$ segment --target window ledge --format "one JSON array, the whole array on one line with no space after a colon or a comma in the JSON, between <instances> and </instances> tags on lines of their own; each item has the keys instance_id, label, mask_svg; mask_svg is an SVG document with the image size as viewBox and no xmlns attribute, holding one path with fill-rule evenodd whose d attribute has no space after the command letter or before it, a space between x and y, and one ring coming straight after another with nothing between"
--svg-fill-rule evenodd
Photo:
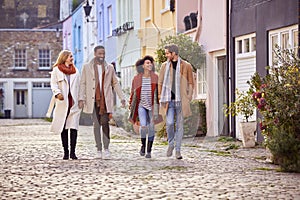
<instances>
[{"instance_id":1,"label":"window ledge","mask_svg":"<svg viewBox=\"0 0 300 200\"><path fill-rule=\"evenodd\" d=\"M51 68L38 68L38 71L51 71Z\"/></svg>"},{"instance_id":2,"label":"window ledge","mask_svg":"<svg viewBox=\"0 0 300 200\"><path fill-rule=\"evenodd\" d=\"M28 71L28 69L26 68L18 68L14 67L13 70L14 71Z\"/></svg>"},{"instance_id":3,"label":"window ledge","mask_svg":"<svg viewBox=\"0 0 300 200\"><path fill-rule=\"evenodd\" d=\"M169 8L165 8L161 10L160 13L163 14L167 13L169 10Z\"/></svg>"}]
</instances>

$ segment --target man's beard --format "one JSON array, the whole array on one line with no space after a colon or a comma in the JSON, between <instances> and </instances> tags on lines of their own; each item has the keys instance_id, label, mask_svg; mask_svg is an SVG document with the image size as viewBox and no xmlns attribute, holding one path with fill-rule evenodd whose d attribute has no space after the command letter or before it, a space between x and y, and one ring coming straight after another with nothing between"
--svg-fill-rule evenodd
<instances>
[{"instance_id":1,"label":"man's beard","mask_svg":"<svg viewBox=\"0 0 300 200\"><path fill-rule=\"evenodd\" d=\"M102 58L96 57L96 62L102 64L104 62L104 58Z\"/></svg>"}]
</instances>

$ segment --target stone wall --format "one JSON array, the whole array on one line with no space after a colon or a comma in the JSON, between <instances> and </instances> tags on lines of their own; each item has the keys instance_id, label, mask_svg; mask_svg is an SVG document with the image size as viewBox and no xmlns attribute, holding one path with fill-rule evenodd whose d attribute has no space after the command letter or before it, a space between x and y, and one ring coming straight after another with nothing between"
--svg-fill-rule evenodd
<instances>
[{"instance_id":1,"label":"stone wall","mask_svg":"<svg viewBox=\"0 0 300 200\"><path fill-rule=\"evenodd\" d=\"M39 69L38 58L39 60L39 49L50 49L51 67L57 59L58 54L62 49L62 38L60 33L59 37L56 37L56 30L24 30L20 31L10 30L0 30L0 78L49 78L51 69L44 70ZM15 49L26 49L26 69L15 69L14 64L14 57Z\"/></svg>"}]
</instances>

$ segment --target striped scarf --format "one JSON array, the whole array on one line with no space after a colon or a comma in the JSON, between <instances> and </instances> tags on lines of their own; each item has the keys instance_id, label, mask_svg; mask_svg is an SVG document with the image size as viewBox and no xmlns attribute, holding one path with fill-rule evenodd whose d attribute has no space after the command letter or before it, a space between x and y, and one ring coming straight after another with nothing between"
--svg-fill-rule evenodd
<instances>
[{"instance_id":1,"label":"striped scarf","mask_svg":"<svg viewBox=\"0 0 300 200\"><path fill-rule=\"evenodd\" d=\"M173 81L172 79L173 67L171 70L170 64L171 66L171 61L168 61L166 67L165 73L164 76L164 80L163 82L161 96L160 103L166 103L171 101L171 97L172 81ZM180 91L180 58L178 58L178 60L175 73L175 89L176 87L175 93L176 91L175 98L175 102L181 102ZM172 73L171 71L172 69Z\"/></svg>"}]
</instances>

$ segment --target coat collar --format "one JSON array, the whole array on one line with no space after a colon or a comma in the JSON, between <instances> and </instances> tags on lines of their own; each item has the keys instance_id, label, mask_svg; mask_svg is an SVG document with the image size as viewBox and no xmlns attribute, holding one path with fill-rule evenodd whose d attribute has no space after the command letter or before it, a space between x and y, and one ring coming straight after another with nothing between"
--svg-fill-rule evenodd
<instances>
[{"instance_id":1,"label":"coat collar","mask_svg":"<svg viewBox=\"0 0 300 200\"><path fill-rule=\"evenodd\" d=\"M94 67L95 59L94 57L89 63L89 68L90 66L91 70L95 70L92 68ZM108 64L105 60L104 63L105 70L107 70L109 65Z\"/></svg>"},{"instance_id":2,"label":"coat collar","mask_svg":"<svg viewBox=\"0 0 300 200\"><path fill-rule=\"evenodd\" d=\"M70 75L70 85L68 82L67 75L62 72L57 68L57 73L58 81L64 80L68 83L67 84L71 86L75 79L77 72L77 67L76 69L76 73Z\"/></svg>"}]
</instances>

